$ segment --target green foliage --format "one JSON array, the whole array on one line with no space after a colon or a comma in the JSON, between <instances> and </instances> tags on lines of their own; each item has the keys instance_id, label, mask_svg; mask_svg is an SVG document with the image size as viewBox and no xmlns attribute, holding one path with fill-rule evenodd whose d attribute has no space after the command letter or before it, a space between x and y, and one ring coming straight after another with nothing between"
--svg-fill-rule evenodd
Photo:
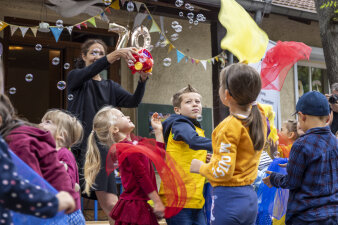
<instances>
[{"instance_id":1,"label":"green foliage","mask_svg":"<svg viewBox=\"0 0 338 225\"><path fill-rule=\"evenodd\" d=\"M337 1L334 1L330 0L332 1L327 1L327 2L322 4L320 7L320 9L329 8L327 7L332 7L336 8L337 6ZM338 9L337 8L334 12L334 13L338 13Z\"/></svg>"}]
</instances>

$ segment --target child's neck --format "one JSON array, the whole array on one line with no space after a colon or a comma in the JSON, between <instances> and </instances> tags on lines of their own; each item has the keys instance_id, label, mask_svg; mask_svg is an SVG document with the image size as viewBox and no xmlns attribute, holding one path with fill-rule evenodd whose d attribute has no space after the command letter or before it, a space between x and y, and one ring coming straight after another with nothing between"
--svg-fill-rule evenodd
<instances>
[{"instance_id":1,"label":"child's neck","mask_svg":"<svg viewBox=\"0 0 338 225\"><path fill-rule=\"evenodd\" d=\"M128 134L123 133L119 132L116 136L116 141L115 139L116 143L117 143L122 141L126 139L129 141L131 141L130 133Z\"/></svg>"},{"instance_id":2,"label":"child's neck","mask_svg":"<svg viewBox=\"0 0 338 225\"><path fill-rule=\"evenodd\" d=\"M312 121L308 121L305 126L306 126L306 131L313 128L321 127L325 127L326 125L326 123L322 121L319 121L316 120Z\"/></svg>"},{"instance_id":3,"label":"child's neck","mask_svg":"<svg viewBox=\"0 0 338 225\"><path fill-rule=\"evenodd\" d=\"M231 104L230 102L229 109L231 114L237 114L241 115L246 116L246 117L250 115L251 109L250 111L250 107L246 107L240 106L237 104L233 102Z\"/></svg>"}]
</instances>

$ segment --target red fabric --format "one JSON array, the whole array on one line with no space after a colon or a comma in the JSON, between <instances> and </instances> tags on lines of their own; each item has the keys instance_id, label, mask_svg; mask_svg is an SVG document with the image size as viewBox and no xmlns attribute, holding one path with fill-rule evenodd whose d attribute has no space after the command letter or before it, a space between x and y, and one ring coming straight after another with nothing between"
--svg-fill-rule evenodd
<instances>
[{"instance_id":1,"label":"red fabric","mask_svg":"<svg viewBox=\"0 0 338 225\"><path fill-rule=\"evenodd\" d=\"M8 143L10 149L29 166L36 172L40 175L53 186L56 190L69 192L72 196L75 195L75 191L72 188L71 181L63 165L59 162L56 150L55 149L55 143L53 138L49 132L43 131L37 128L33 127L26 126L22 126L12 130L6 138L6 142Z\"/></svg>"},{"instance_id":2,"label":"red fabric","mask_svg":"<svg viewBox=\"0 0 338 225\"><path fill-rule=\"evenodd\" d=\"M305 59L309 60L310 54L312 49L308 46L302 43L298 42L284 42L278 41L276 45L267 52L265 57L262 62L261 67L261 71L262 89L269 90L275 90L280 91L282 87L287 74L290 69L296 62L300 60Z\"/></svg>"},{"instance_id":3,"label":"red fabric","mask_svg":"<svg viewBox=\"0 0 338 225\"><path fill-rule=\"evenodd\" d=\"M120 199L114 207L109 216L115 220L115 225L130 225L134 224L141 225L158 225L158 223L155 215L151 206L144 200L130 200Z\"/></svg>"},{"instance_id":4,"label":"red fabric","mask_svg":"<svg viewBox=\"0 0 338 225\"><path fill-rule=\"evenodd\" d=\"M166 196L168 206L165 210L165 217L169 218L175 215L180 212L184 205L187 200L187 194L185 186L174 160L171 159L169 155L166 155L163 146L158 146L155 140L151 139L146 139L144 138L140 139L136 138L132 144L132 142L124 143L121 142L113 145L110 149L107 157L106 168L108 175L117 167L116 163L118 158L118 165L120 168L122 184L125 188L125 183L127 179L123 179L124 175L122 172L125 166L124 162L127 158L128 162L131 155L136 155L135 153L141 154L145 156L151 160L154 164L162 180ZM133 179L134 174L132 174L128 179ZM142 190L146 190L145 185ZM166 158L166 161L163 159Z\"/></svg>"},{"instance_id":5,"label":"red fabric","mask_svg":"<svg viewBox=\"0 0 338 225\"><path fill-rule=\"evenodd\" d=\"M67 164L68 168L66 171L71 181L71 187L74 191L75 189L75 185L78 184L79 186L79 177L77 165L75 158L73 154L69 149L65 148L62 148L57 151L57 155L59 159L59 161L61 161ZM80 191L76 192L73 193L75 194L71 196L74 198L76 205L76 210L74 211L81 209L81 202L80 195Z\"/></svg>"}]
</instances>

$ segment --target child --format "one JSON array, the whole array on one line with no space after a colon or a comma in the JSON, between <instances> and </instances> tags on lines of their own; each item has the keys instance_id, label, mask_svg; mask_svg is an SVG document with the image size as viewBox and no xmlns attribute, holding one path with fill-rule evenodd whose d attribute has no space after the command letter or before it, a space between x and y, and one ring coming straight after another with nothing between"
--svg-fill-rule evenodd
<instances>
[{"instance_id":1,"label":"child","mask_svg":"<svg viewBox=\"0 0 338 225\"><path fill-rule=\"evenodd\" d=\"M134 154L127 157L119 168L120 169L121 179L124 191L121 195L119 200L109 214L115 221L115 225L138 224L145 224L152 225L158 224L156 216L163 217L165 209L157 193L156 183L154 170L148 158L139 154ZM86 183L85 190L88 194L91 187L95 188L95 177L101 166L99 149L97 146L97 141L107 146L110 146L115 143L128 143L133 144L131 140L130 135L135 127L130 118L117 109L107 106L99 111L95 116L93 122L93 129L88 139L88 146L85 163L84 174ZM156 140L163 142L162 127L159 119L152 118L152 123L155 133ZM155 203L153 211L147 202L150 198Z\"/></svg>"},{"instance_id":2,"label":"child","mask_svg":"<svg viewBox=\"0 0 338 225\"><path fill-rule=\"evenodd\" d=\"M54 217L58 211L66 210L66 213L72 212L75 208L75 203L71 196L67 193L62 191L55 195L38 188L38 187L27 182L19 175L17 174L15 166L12 161L7 145L4 140L0 136L0 224L8 225L13 224L10 210L16 211L24 214L28 214L44 218L49 217Z\"/></svg>"},{"instance_id":3,"label":"child","mask_svg":"<svg viewBox=\"0 0 338 225\"><path fill-rule=\"evenodd\" d=\"M69 177L63 166L59 162L55 148L55 142L49 132L44 131L37 128L32 124L21 120L16 117L14 108L6 95L0 95L0 121L1 119L0 133L8 144L10 149L29 166L37 173L47 181L58 191L64 191L69 192L72 196L76 195L71 187L71 182Z\"/></svg>"},{"instance_id":4,"label":"child","mask_svg":"<svg viewBox=\"0 0 338 225\"><path fill-rule=\"evenodd\" d=\"M56 144L56 148L59 161L64 165L67 172L71 181L71 188L75 191L75 195L73 197L76 203L76 211L68 216L68 223L76 225L85 224L85 220L81 210L80 191L78 170L75 158L72 153L69 149L75 144L81 141L83 133L83 129L81 123L73 116L67 113L57 109L53 109L48 111L43 117L39 126L42 129L50 132L54 139Z\"/></svg>"},{"instance_id":5,"label":"child","mask_svg":"<svg viewBox=\"0 0 338 225\"><path fill-rule=\"evenodd\" d=\"M316 91L312 91L301 96L296 105L296 111L299 116L298 120L301 128L305 133L293 144L287 166L287 175L283 175L268 171L266 172L271 175L263 179L264 183L270 187L279 187L286 188L290 190L286 216L286 224L313 224L330 225L337 224L338 220L338 145L337 140L331 132L329 127L325 125L329 119L330 108L327 100L324 95Z\"/></svg>"},{"instance_id":6,"label":"child","mask_svg":"<svg viewBox=\"0 0 338 225\"><path fill-rule=\"evenodd\" d=\"M219 92L220 98L223 104L229 107L230 111L230 115L221 122L214 130L212 136L212 143L214 152L209 164L207 164L194 158L191 163L191 172L195 173L199 173L207 178L213 187L211 224L215 225L232 224L236 224L251 225L255 223L257 212L257 195L253 189L252 185L257 175L257 169L260 156L266 140L267 132L267 127L265 115L263 109L256 103L256 99L260 92L261 88L261 80L257 71L248 65L238 63L228 66L222 70L220 76L220 85Z\"/></svg>"},{"instance_id":7,"label":"child","mask_svg":"<svg viewBox=\"0 0 338 225\"><path fill-rule=\"evenodd\" d=\"M279 143L278 147L279 157L284 158L289 158L289 156L292 145L294 142L299 136L298 134L297 121L293 120L288 120L284 122L281 129L279 133ZM272 148L275 146L270 145L270 148Z\"/></svg>"},{"instance_id":8,"label":"child","mask_svg":"<svg viewBox=\"0 0 338 225\"><path fill-rule=\"evenodd\" d=\"M183 209L176 215L166 220L168 225L175 224L184 224L188 225L192 224L201 225L206 225L206 219L202 209L204 205L205 201L203 194L203 190L205 182L205 178L198 174L192 174L189 172L191 159L196 158L206 163L207 154L207 150L212 151L211 140L204 137L204 131L201 127L197 119L202 113L201 95L192 87L189 85L173 95L172 101L174 108L175 114L172 115L163 122L163 126L164 138L167 145L166 150L167 154L182 168L184 175L181 174L186 187L187 192L191 194L191 193L195 192L188 200L185 204ZM163 185L161 183L160 195L164 203L165 202Z\"/></svg>"}]
</instances>

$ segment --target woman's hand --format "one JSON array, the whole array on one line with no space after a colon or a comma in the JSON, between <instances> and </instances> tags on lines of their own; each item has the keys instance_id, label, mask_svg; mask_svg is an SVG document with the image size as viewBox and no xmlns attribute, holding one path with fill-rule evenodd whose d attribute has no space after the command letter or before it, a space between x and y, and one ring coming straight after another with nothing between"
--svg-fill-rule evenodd
<instances>
[{"instance_id":1,"label":"woman's hand","mask_svg":"<svg viewBox=\"0 0 338 225\"><path fill-rule=\"evenodd\" d=\"M68 214L74 211L76 206L75 207L75 202L71 195L67 192L61 191L60 192L56 194L56 196L58 200L58 211L65 211L66 214Z\"/></svg>"},{"instance_id":2,"label":"woman's hand","mask_svg":"<svg viewBox=\"0 0 338 225\"><path fill-rule=\"evenodd\" d=\"M145 82L148 78L149 77L153 74L149 72L150 73L146 73L141 71L139 72L140 76L142 82Z\"/></svg>"},{"instance_id":3,"label":"woman's hand","mask_svg":"<svg viewBox=\"0 0 338 225\"><path fill-rule=\"evenodd\" d=\"M121 48L112 52L107 55L107 59L109 63L113 63L115 61L121 59L119 58L124 58L128 64L129 59L130 61L131 59L134 63L136 61L132 54L134 54L138 55L137 49L133 47L128 47L130 48Z\"/></svg>"}]
</instances>

